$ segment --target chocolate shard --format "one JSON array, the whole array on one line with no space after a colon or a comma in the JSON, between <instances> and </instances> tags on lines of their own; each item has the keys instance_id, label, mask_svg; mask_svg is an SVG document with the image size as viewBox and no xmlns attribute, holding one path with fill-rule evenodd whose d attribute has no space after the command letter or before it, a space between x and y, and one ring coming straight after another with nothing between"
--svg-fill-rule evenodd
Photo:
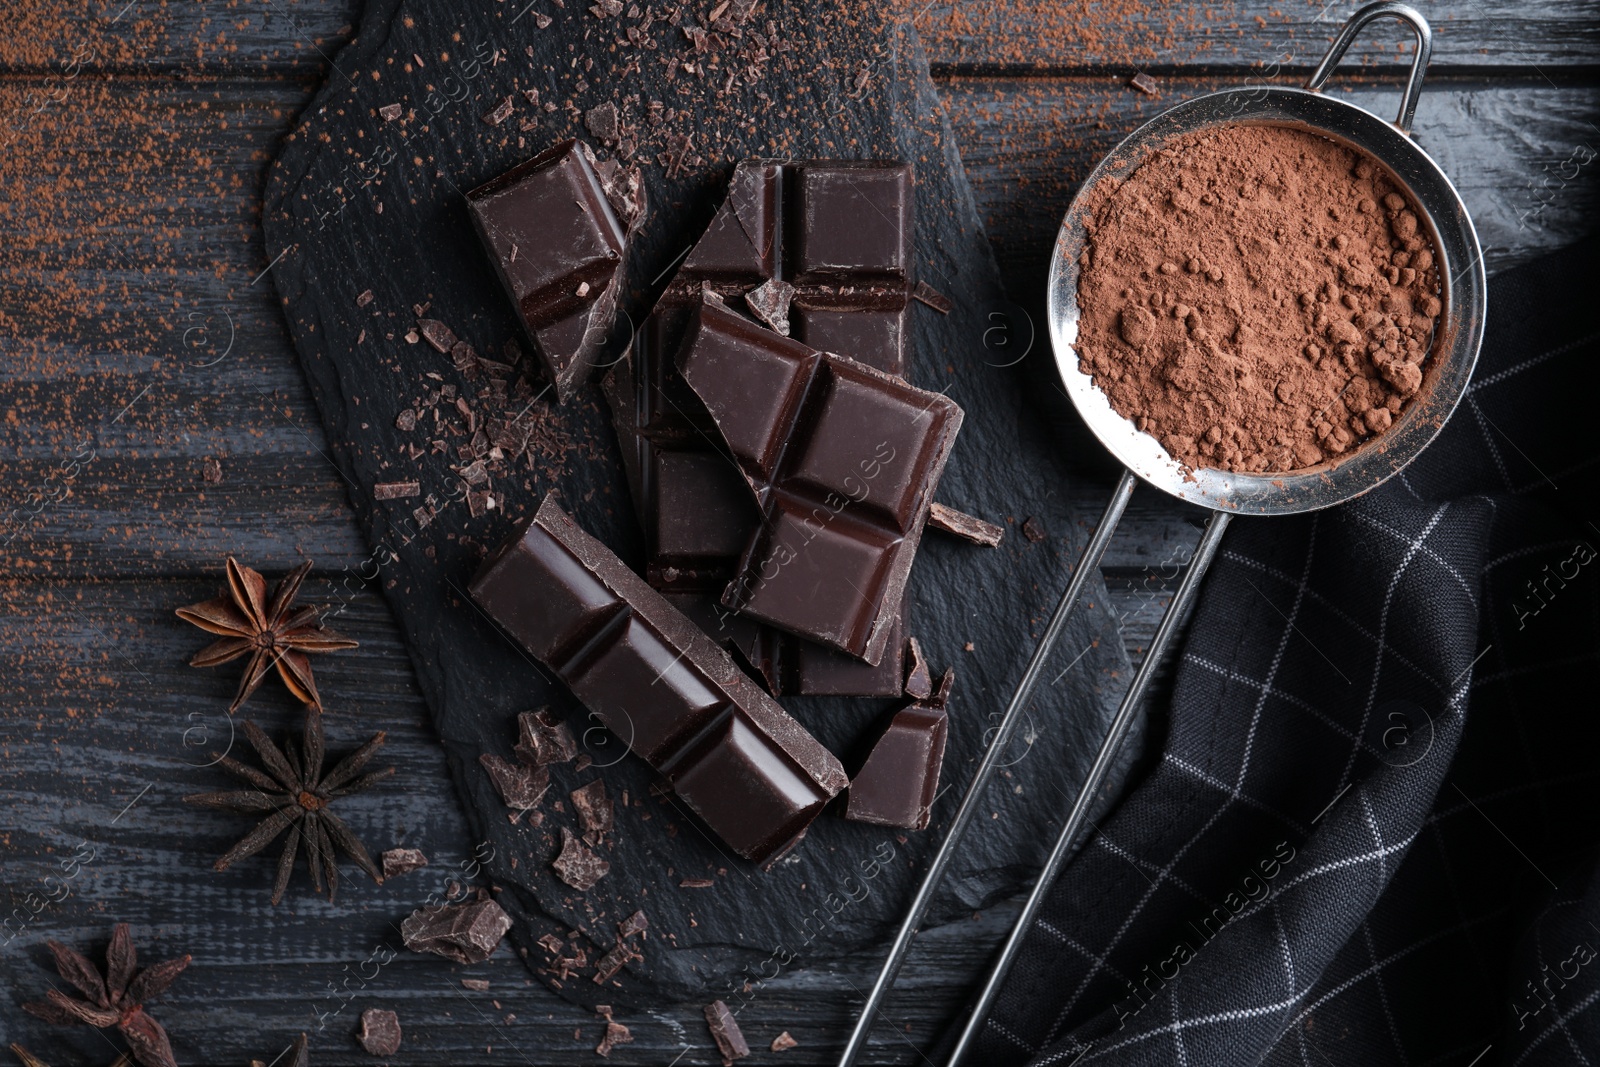
<instances>
[{"instance_id":1,"label":"chocolate shard","mask_svg":"<svg viewBox=\"0 0 1600 1067\"><path fill-rule=\"evenodd\" d=\"M845 815L848 820L920 830L928 826L931 805L936 795L947 735L947 711L917 702L895 713L851 783Z\"/></svg>"},{"instance_id":2,"label":"chocolate shard","mask_svg":"<svg viewBox=\"0 0 1600 1067\"><path fill-rule=\"evenodd\" d=\"M928 526L985 547L997 547L1003 541L1004 531L1002 527L935 502L930 509Z\"/></svg>"},{"instance_id":3,"label":"chocolate shard","mask_svg":"<svg viewBox=\"0 0 1600 1067\"><path fill-rule=\"evenodd\" d=\"M890 374L779 336L722 307L703 301L686 331L678 357L680 373L700 397L762 506L763 521L741 557L738 576L723 592L723 604L746 615L877 664L887 647L935 488L964 416L960 408L946 396L913 388Z\"/></svg>"},{"instance_id":4,"label":"chocolate shard","mask_svg":"<svg viewBox=\"0 0 1600 1067\"><path fill-rule=\"evenodd\" d=\"M581 892L586 892L609 873L610 864L589 848L567 827L562 827L562 849L550 866L561 880Z\"/></svg>"},{"instance_id":5,"label":"chocolate shard","mask_svg":"<svg viewBox=\"0 0 1600 1067\"><path fill-rule=\"evenodd\" d=\"M528 653L548 666L634 752L664 774L682 800L739 855L767 863L794 843L824 805L848 783L839 761L746 676L719 647L597 540L587 534L547 496L537 512L488 559L469 585L474 600Z\"/></svg>"},{"instance_id":6,"label":"chocolate shard","mask_svg":"<svg viewBox=\"0 0 1600 1067\"><path fill-rule=\"evenodd\" d=\"M401 1047L401 1029L397 1014L393 1010L370 1008L363 1011L360 1018L360 1029L357 1036L359 1042L365 1051L372 1055L385 1057L395 1055Z\"/></svg>"},{"instance_id":7,"label":"chocolate shard","mask_svg":"<svg viewBox=\"0 0 1600 1067\"><path fill-rule=\"evenodd\" d=\"M418 909L402 922L401 931L404 943L411 951L432 953L463 964L481 963L492 955L511 925L511 919L494 899L482 895L479 899L457 904L446 904Z\"/></svg>"},{"instance_id":8,"label":"chocolate shard","mask_svg":"<svg viewBox=\"0 0 1600 1067\"><path fill-rule=\"evenodd\" d=\"M716 1044L725 1066L750 1055L750 1049L734 1016L724 1001L719 999L706 1006L704 1012L711 1035Z\"/></svg>"},{"instance_id":9,"label":"chocolate shard","mask_svg":"<svg viewBox=\"0 0 1600 1067\"><path fill-rule=\"evenodd\" d=\"M925 700L931 696L933 691L931 672L922 652L920 644L914 636L908 640L908 656L910 663L907 669L903 688L905 694L916 700Z\"/></svg>"},{"instance_id":10,"label":"chocolate shard","mask_svg":"<svg viewBox=\"0 0 1600 1067\"><path fill-rule=\"evenodd\" d=\"M628 942L620 941L597 962L597 970L592 980L597 984L603 984L614 978L628 962L640 956Z\"/></svg>"},{"instance_id":11,"label":"chocolate shard","mask_svg":"<svg viewBox=\"0 0 1600 1067\"><path fill-rule=\"evenodd\" d=\"M649 927L647 915L640 909L618 924L618 937L624 939L644 933Z\"/></svg>"},{"instance_id":12,"label":"chocolate shard","mask_svg":"<svg viewBox=\"0 0 1600 1067\"><path fill-rule=\"evenodd\" d=\"M426 856L418 849L397 848L382 852L380 860L385 880L426 867L428 863Z\"/></svg>"},{"instance_id":13,"label":"chocolate shard","mask_svg":"<svg viewBox=\"0 0 1600 1067\"><path fill-rule=\"evenodd\" d=\"M790 336L789 311L795 290L794 286L780 279L770 279L744 294L744 299L751 312L770 329L783 336Z\"/></svg>"},{"instance_id":14,"label":"chocolate shard","mask_svg":"<svg viewBox=\"0 0 1600 1067\"><path fill-rule=\"evenodd\" d=\"M536 807L549 786L550 777L548 768L543 766L529 766L523 763L513 763L493 753L482 753L479 758L497 792L507 807L518 810L524 810Z\"/></svg>"},{"instance_id":15,"label":"chocolate shard","mask_svg":"<svg viewBox=\"0 0 1600 1067\"><path fill-rule=\"evenodd\" d=\"M624 1025L608 1019L606 1026L606 1031L600 1043L595 1050L596 1054L602 1057L607 1057L616 1045L632 1043L633 1037L630 1030Z\"/></svg>"},{"instance_id":16,"label":"chocolate shard","mask_svg":"<svg viewBox=\"0 0 1600 1067\"><path fill-rule=\"evenodd\" d=\"M534 711L525 711L518 715L519 737L514 750L519 759L533 766L570 762L577 755L577 743L569 726L546 708Z\"/></svg>"},{"instance_id":17,"label":"chocolate shard","mask_svg":"<svg viewBox=\"0 0 1600 1067\"><path fill-rule=\"evenodd\" d=\"M602 835L611 831L614 819L614 806L607 794L604 780L598 778L568 793L585 836L593 844Z\"/></svg>"},{"instance_id":18,"label":"chocolate shard","mask_svg":"<svg viewBox=\"0 0 1600 1067\"><path fill-rule=\"evenodd\" d=\"M564 141L468 193L469 214L500 278L535 346L558 401L567 399L594 369L610 341L618 291L618 271L627 255L631 227L643 213L643 184L633 182L630 202L616 179L603 184L588 153L574 140ZM626 205L622 218L612 203L613 196Z\"/></svg>"}]
</instances>

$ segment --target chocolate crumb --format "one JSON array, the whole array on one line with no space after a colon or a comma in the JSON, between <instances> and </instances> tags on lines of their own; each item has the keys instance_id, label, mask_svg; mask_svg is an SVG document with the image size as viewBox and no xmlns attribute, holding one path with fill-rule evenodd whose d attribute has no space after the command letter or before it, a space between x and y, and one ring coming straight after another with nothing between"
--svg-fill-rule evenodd
<instances>
[{"instance_id":1,"label":"chocolate crumb","mask_svg":"<svg viewBox=\"0 0 1600 1067\"><path fill-rule=\"evenodd\" d=\"M648 918L641 909L636 911L625 920L618 924L618 933L621 938L626 938L643 933L648 929Z\"/></svg>"},{"instance_id":2,"label":"chocolate crumb","mask_svg":"<svg viewBox=\"0 0 1600 1067\"><path fill-rule=\"evenodd\" d=\"M553 955L559 955L564 947L560 939L553 934L547 933L539 938L537 942L549 952Z\"/></svg>"},{"instance_id":3,"label":"chocolate crumb","mask_svg":"<svg viewBox=\"0 0 1600 1067\"><path fill-rule=\"evenodd\" d=\"M473 991L486 992L490 987L490 981L486 979L476 978L462 978L461 983L462 987Z\"/></svg>"},{"instance_id":4,"label":"chocolate crumb","mask_svg":"<svg viewBox=\"0 0 1600 1067\"><path fill-rule=\"evenodd\" d=\"M386 121L391 122L400 118L403 112L402 106L397 103L385 105L378 108L378 114Z\"/></svg>"},{"instance_id":5,"label":"chocolate crumb","mask_svg":"<svg viewBox=\"0 0 1600 1067\"><path fill-rule=\"evenodd\" d=\"M639 956L628 943L620 941L597 962L597 971L592 980L597 984L603 984L615 977L630 960Z\"/></svg>"},{"instance_id":6,"label":"chocolate crumb","mask_svg":"<svg viewBox=\"0 0 1600 1067\"><path fill-rule=\"evenodd\" d=\"M399 1051L401 1044L401 1030L397 1014L393 1010L371 1008L363 1011L360 1018L361 1028L357 1036L359 1042L368 1054L382 1057L393 1056Z\"/></svg>"},{"instance_id":7,"label":"chocolate crumb","mask_svg":"<svg viewBox=\"0 0 1600 1067\"><path fill-rule=\"evenodd\" d=\"M482 120L490 126L499 126L514 113L515 108L514 95L509 94L490 111L482 116Z\"/></svg>"},{"instance_id":8,"label":"chocolate crumb","mask_svg":"<svg viewBox=\"0 0 1600 1067\"><path fill-rule=\"evenodd\" d=\"M363 308L369 305L374 299L374 293L372 289L367 289L357 296L356 303L357 308Z\"/></svg>"},{"instance_id":9,"label":"chocolate crumb","mask_svg":"<svg viewBox=\"0 0 1600 1067\"><path fill-rule=\"evenodd\" d=\"M784 1031L771 1042L771 1052L780 1052L797 1047L799 1043L788 1031Z\"/></svg>"},{"instance_id":10,"label":"chocolate crumb","mask_svg":"<svg viewBox=\"0 0 1600 1067\"><path fill-rule=\"evenodd\" d=\"M420 869L428 865L427 857L418 849L398 848L382 852L380 859L385 880Z\"/></svg>"},{"instance_id":11,"label":"chocolate crumb","mask_svg":"<svg viewBox=\"0 0 1600 1067\"><path fill-rule=\"evenodd\" d=\"M704 1012L710 1032L722 1057L725 1067L734 1061L749 1056L750 1050L735 1018L725 1003L719 999L706 1006Z\"/></svg>"},{"instance_id":12,"label":"chocolate crumb","mask_svg":"<svg viewBox=\"0 0 1600 1067\"><path fill-rule=\"evenodd\" d=\"M562 849L556 859L551 862L551 867L561 880L581 892L589 890L609 872L609 863L583 844L569 828L562 827Z\"/></svg>"},{"instance_id":13,"label":"chocolate crumb","mask_svg":"<svg viewBox=\"0 0 1600 1067\"><path fill-rule=\"evenodd\" d=\"M202 462L202 479L205 484L219 484L223 479L223 468L219 461L213 457L206 457Z\"/></svg>"},{"instance_id":14,"label":"chocolate crumb","mask_svg":"<svg viewBox=\"0 0 1600 1067\"><path fill-rule=\"evenodd\" d=\"M1159 85L1152 77L1140 71L1128 83L1130 87L1142 93L1153 97L1160 95Z\"/></svg>"},{"instance_id":15,"label":"chocolate crumb","mask_svg":"<svg viewBox=\"0 0 1600 1067\"><path fill-rule=\"evenodd\" d=\"M942 314L948 315L953 308L953 302L946 296L923 281L918 281L914 287L912 293L913 298L932 308Z\"/></svg>"},{"instance_id":16,"label":"chocolate crumb","mask_svg":"<svg viewBox=\"0 0 1600 1067\"><path fill-rule=\"evenodd\" d=\"M608 101L589 109L584 116L585 125L592 136L605 143L613 143L617 140L619 116L616 104Z\"/></svg>"},{"instance_id":17,"label":"chocolate crumb","mask_svg":"<svg viewBox=\"0 0 1600 1067\"><path fill-rule=\"evenodd\" d=\"M553 23L553 18L550 16L541 12L535 12L534 19L537 27L542 30L547 28Z\"/></svg>"},{"instance_id":18,"label":"chocolate crumb","mask_svg":"<svg viewBox=\"0 0 1600 1067\"><path fill-rule=\"evenodd\" d=\"M420 483L416 481L380 483L375 484L373 489L374 499L379 501L399 499L409 499L420 495Z\"/></svg>"},{"instance_id":19,"label":"chocolate crumb","mask_svg":"<svg viewBox=\"0 0 1600 1067\"><path fill-rule=\"evenodd\" d=\"M682 879L679 883L680 888L688 888L692 889L707 888L713 887L715 883L714 879L696 878Z\"/></svg>"},{"instance_id":20,"label":"chocolate crumb","mask_svg":"<svg viewBox=\"0 0 1600 1067\"><path fill-rule=\"evenodd\" d=\"M1042 524L1034 517L1029 517L1024 522L1022 528L1023 535L1031 542L1037 543L1046 539L1048 535Z\"/></svg>"}]
</instances>

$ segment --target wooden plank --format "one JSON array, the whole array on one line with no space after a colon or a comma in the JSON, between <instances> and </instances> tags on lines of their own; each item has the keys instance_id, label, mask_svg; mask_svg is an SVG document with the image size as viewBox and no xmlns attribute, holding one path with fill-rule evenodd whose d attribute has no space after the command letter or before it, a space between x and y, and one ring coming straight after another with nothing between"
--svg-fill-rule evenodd
<instances>
[{"instance_id":1,"label":"wooden plank","mask_svg":"<svg viewBox=\"0 0 1600 1067\"><path fill-rule=\"evenodd\" d=\"M925 39L934 73L1014 73L1020 71L1171 71L1184 66L1220 71L1254 71L1272 64L1304 72L1314 65L1358 0L935 0L910 0L901 6ZM227 4L157 4L147 0L101 0L86 14L31 0L27 38L0 43L0 73L25 73L58 79L70 71L253 75L271 73L316 74L358 27L360 5L350 0L250 0ZM1434 0L1418 4L1435 29L1437 69L1456 71L1538 66L1551 71L1594 71L1600 51L1600 9L1590 0L1530 5L1513 0ZM1351 61L1392 72L1410 61L1396 47L1409 36L1394 26L1373 28L1352 52ZM553 7L553 0L532 0L536 11ZM525 33L537 33L533 18L527 18Z\"/></svg>"},{"instance_id":2,"label":"wooden plank","mask_svg":"<svg viewBox=\"0 0 1600 1067\"><path fill-rule=\"evenodd\" d=\"M1309 72L1317 63L1349 14L1361 6L1360 0L1286 0L1276 3L1229 0L937 0L918 10L915 19L936 74L1095 71L1129 74L1141 70L1165 73L1185 68L1215 72L1257 72L1264 68ZM1590 0L1571 3L1530 4L1514 0L1435 0L1416 4L1433 27L1435 72L1538 67L1550 70L1594 71L1600 50L1600 9ZM1353 47L1346 62L1394 74L1410 66L1411 33L1390 23L1371 27Z\"/></svg>"}]
</instances>

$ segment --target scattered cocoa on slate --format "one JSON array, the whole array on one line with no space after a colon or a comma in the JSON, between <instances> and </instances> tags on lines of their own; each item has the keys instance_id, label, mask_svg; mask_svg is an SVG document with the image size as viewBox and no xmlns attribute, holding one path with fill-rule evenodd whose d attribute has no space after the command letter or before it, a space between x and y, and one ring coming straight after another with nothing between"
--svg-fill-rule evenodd
<instances>
[{"instance_id":1,"label":"scattered cocoa on slate","mask_svg":"<svg viewBox=\"0 0 1600 1067\"><path fill-rule=\"evenodd\" d=\"M1160 147L1123 181L1098 186L1088 204L1088 246L1081 260L1079 362L1116 409L1188 467L1258 472L1294 470L1334 459L1388 428L1420 388L1440 302L1434 250L1416 209L1383 168L1365 155L1313 133L1289 127L1249 124L1190 134Z\"/></svg>"}]
</instances>

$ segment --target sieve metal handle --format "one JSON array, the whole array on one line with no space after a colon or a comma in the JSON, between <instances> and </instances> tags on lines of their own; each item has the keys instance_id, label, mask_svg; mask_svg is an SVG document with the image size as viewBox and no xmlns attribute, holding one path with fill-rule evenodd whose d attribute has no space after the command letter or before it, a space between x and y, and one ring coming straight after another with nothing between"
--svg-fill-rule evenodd
<instances>
[{"instance_id":1,"label":"sieve metal handle","mask_svg":"<svg viewBox=\"0 0 1600 1067\"><path fill-rule=\"evenodd\" d=\"M1391 0L1382 0L1360 8L1347 21L1305 86L1308 91L1320 93L1355 39L1368 24L1380 18L1393 18L1407 24L1416 37L1416 50L1401 102L1399 113L1393 125L1409 136L1427 67L1431 58L1432 42L1431 28L1425 18L1411 6Z\"/></svg>"}]
</instances>

